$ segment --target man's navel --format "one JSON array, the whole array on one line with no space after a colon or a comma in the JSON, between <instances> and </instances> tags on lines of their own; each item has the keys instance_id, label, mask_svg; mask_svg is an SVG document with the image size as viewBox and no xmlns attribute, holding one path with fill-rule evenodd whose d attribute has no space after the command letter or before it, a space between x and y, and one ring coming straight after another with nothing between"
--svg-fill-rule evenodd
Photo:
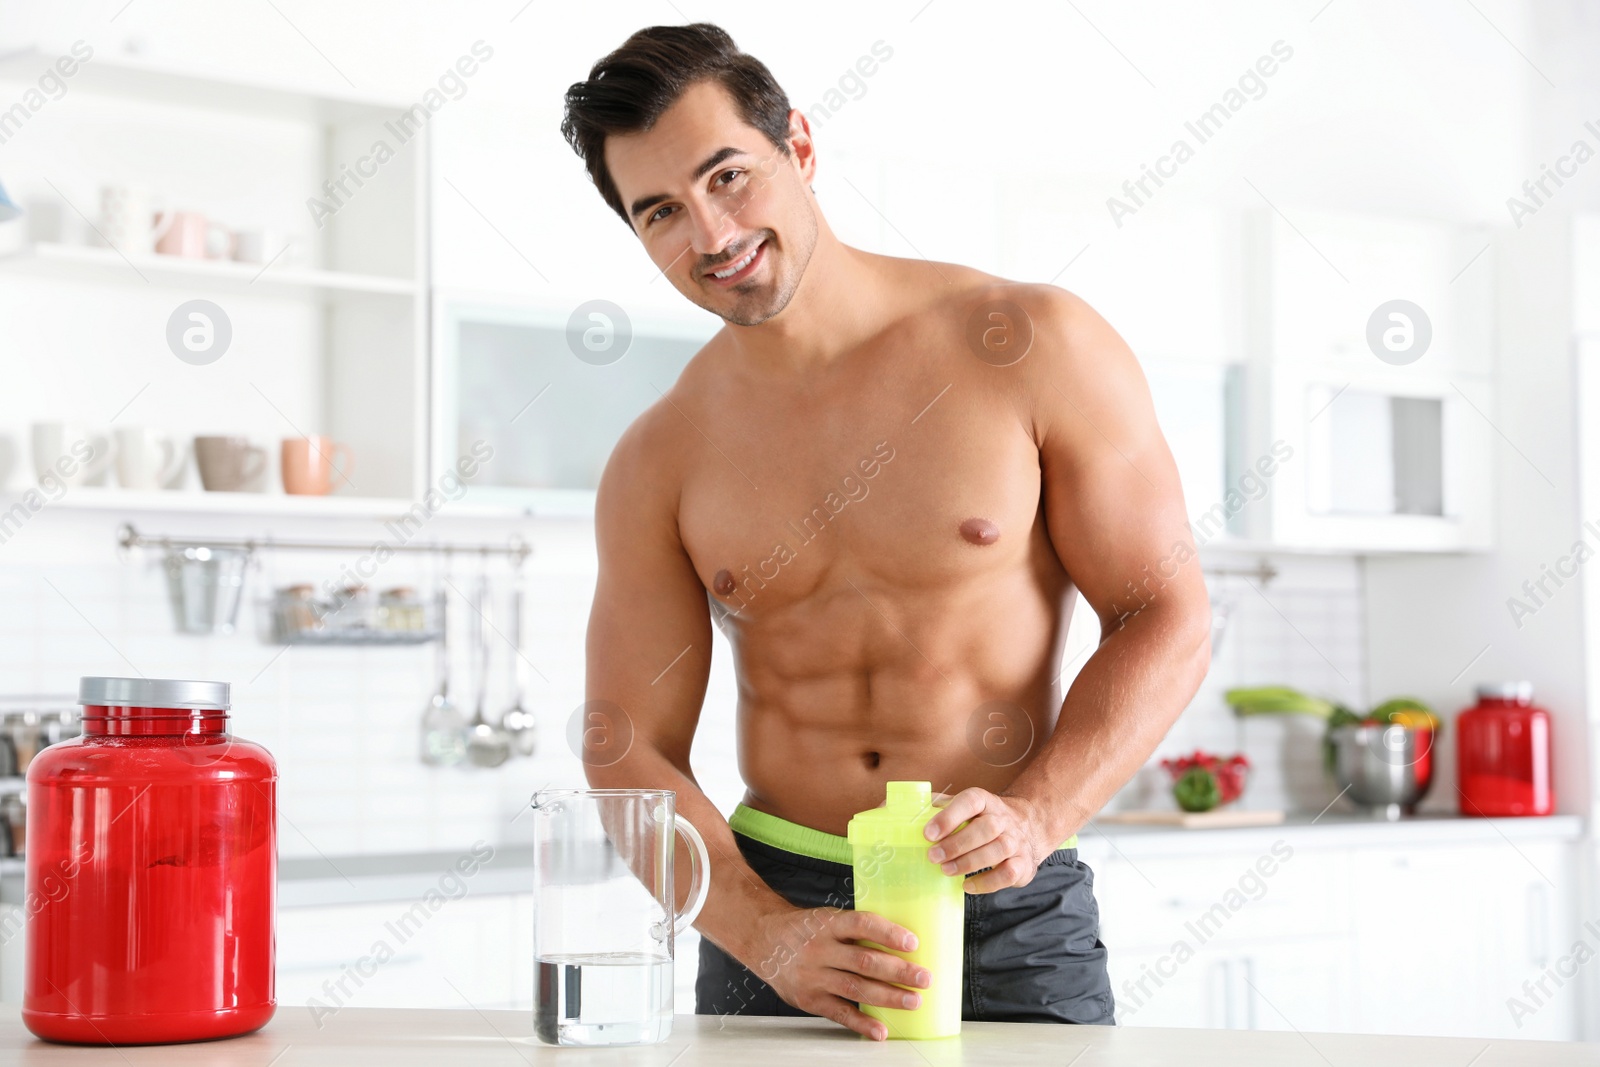
<instances>
[{"instance_id":1,"label":"man's navel","mask_svg":"<svg viewBox=\"0 0 1600 1067\"><path fill-rule=\"evenodd\" d=\"M1000 536L999 527L992 521L978 517L974 517L966 520L960 524L959 531L964 540L975 545L988 545L996 543Z\"/></svg>"}]
</instances>

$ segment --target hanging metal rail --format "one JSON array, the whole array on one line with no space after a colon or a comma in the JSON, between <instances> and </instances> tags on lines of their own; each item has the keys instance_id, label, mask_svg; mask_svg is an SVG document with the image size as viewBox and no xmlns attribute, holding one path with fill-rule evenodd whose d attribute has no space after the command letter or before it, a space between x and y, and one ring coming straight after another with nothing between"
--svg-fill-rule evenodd
<instances>
[{"instance_id":1,"label":"hanging metal rail","mask_svg":"<svg viewBox=\"0 0 1600 1067\"><path fill-rule=\"evenodd\" d=\"M374 543L306 540L290 538L245 538L193 537L183 538L166 535L147 535L139 533L132 524L125 523L119 528L118 543L124 549L151 547L167 549L200 548L216 548L237 549L251 552L273 550L292 550L365 553L373 551ZM424 544L409 543L384 545L389 552L428 553L447 556L458 555L506 555L519 567L532 552L532 547L514 535L504 544L431 542Z\"/></svg>"}]
</instances>

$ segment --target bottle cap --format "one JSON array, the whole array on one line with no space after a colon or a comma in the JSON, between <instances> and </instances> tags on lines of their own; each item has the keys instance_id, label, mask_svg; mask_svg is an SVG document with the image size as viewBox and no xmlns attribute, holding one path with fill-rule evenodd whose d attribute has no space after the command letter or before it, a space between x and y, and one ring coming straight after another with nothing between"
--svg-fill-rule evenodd
<instances>
[{"instance_id":1,"label":"bottle cap","mask_svg":"<svg viewBox=\"0 0 1600 1067\"><path fill-rule=\"evenodd\" d=\"M230 684L226 682L140 678L82 677L80 681L79 703L86 706L134 707L227 711L230 706Z\"/></svg>"},{"instance_id":2,"label":"bottle cap","mask_svg":"<svg viewBox=\"0 0 1600 1067\"><path fill-rule=\"evenodd\" d=\"M1533 687L1530 681L1516 681L1512 682L1484 683L1475 686L1475 696L1480 700L1492 699L1512 701L1523 704L1531 703L1533 698Z\"/></svg>"},{"instance_id":3,"label":"bottle cap","mask_svg":"<svg viewBox=\"0 0 1600 1067\"><path fill-rule=\"evenodd\" d=\"M886 844L892 847L930 847L931 843L924 837L924 827L939 810L934 806L931 782L891 781L886 784L886 803L882 806L858 813L848 824L847 837L852 845Z\"/></svg>"}]
</instances>

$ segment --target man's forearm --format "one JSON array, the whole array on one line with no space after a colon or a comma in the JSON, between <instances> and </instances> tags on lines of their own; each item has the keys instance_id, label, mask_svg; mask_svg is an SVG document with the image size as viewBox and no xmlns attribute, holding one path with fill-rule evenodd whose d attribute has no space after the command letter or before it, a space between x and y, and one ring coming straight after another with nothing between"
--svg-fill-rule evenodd
<instances>
[{"instance_id":1,"label":"man's forearm","mask_svg":"<svg viewBox=\"0 0 1600 1067\"><path fill-rule=\"evenodd\" d=\"M590 765L586 769L591 787L674 789L677 813L694 825L704 839L711 861L708 899L694 927L746 966L756 969L765 950L758 941L757 927L763 916L792 907L753 872L739 850L727 821L689 775L657 750L637 744L625 759L604 767ZM690 876L687 864L675 865L676 899L680 906L687 897Z\"/></svg>"},{"instance_id":2,"label":"man's forearm","mask_svg":"<svg viewBox=\"0 0 1600 1067\"><path fill-rule=\"evenodd\" d=\"M1079 831L1145 762L1197 690L1209 662L1209 612L1176 598L1144 608L1104 639L1077 676L1065 699L1054 731L1036 757L1004 793L1025 800L1033 810L1043 849Z\"/></svg>"}]
</instances>

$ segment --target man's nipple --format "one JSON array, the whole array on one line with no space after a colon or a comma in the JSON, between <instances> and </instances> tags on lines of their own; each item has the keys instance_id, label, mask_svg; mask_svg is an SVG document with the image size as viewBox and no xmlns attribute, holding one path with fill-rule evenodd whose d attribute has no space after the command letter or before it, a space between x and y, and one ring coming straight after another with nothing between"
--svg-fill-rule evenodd
<instances>
[{"instance_id":1,"label":"man's nipple","mask_svg":"<svg viewBox=\"0 0 1600 1067\"><path fill-rule=\"evenodd\" d=\"M968 519L961 523L959 530L964 540L975 545L989 545L995 543L999 539L1000 533L999 527L993 522L983 518L976 517Z\"/></svg>"},{"instance_id":2,"label":"man's nipple","mask_svg":"<svg viewBox=\"0 0 1600 1067\"><path fill-rule=\"evenodd\" d=\"M718 571L714 577L712 586L713 590L717 595L726 597L732 594L736 588L736 583L729 570L723 569Z\"/></svg>"}]
</instances>

